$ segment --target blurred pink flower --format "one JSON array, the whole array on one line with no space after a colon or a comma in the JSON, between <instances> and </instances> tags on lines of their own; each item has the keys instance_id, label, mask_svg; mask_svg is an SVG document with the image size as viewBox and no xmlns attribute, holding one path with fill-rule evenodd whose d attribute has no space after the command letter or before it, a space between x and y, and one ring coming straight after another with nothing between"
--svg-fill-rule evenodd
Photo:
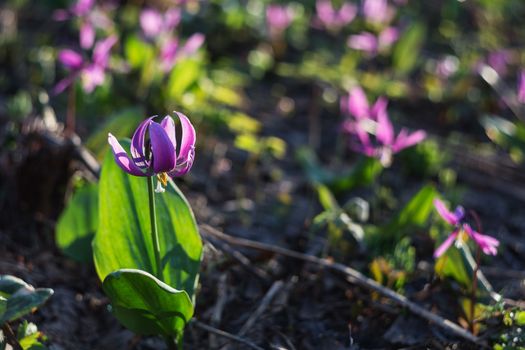
<instances>
[{"instance_id":1,"label":"blurred pink flower","mask_svg":"<svg viewBox=\"0 0 525 350\"><path fill-rule=\"evenodd\" d=\"M363 51L373 56L374 56L379 52L389 48L392 44L396 42L399 37L399 29L392 27L387 27L377 36L369 32L363 32L359 34L349 36L347 43L348 46L356 50Z\"/></svg>"},{"instance_id":2,"label":"blurred pink flower","mask_svg":"<svg viewBox=\"0 0 525 350\"><path fill-rule=\"evenodd\" d=\"M343 113L349 114L350 118L343 123L343 131L356 137L352 140L351 147L352 149L369 157L373 157L378 158L383 166L387 167L391 165L393 155L424 140L426 136L425 132L421 130L411 133L403 128L396 137L393 126L387 114L387 106L388 102L385 97L380 97L371 108L361 87L356 87L350 92L348 97L342 99L341 106Z\"/></svg>"},{"instance_id":3,"label":"blurred pink flower","mask_svg":"<svg viewBox=\"0 0 525 350\"><path fill-rule=\"evenodd\" d=\"M139 21L142 30L144 34L147 38L154 38L164 33L168 34L173 31L180 21L181 17L181 13L180 9L176 8L171 8L162 14L158 11L154 9L145 9L141 12Z\"/></svg>"},{"instance_id":4,"label":"blurred pink flower","mask_svg":"<svg viewBox=\"0 0 525 350\"><path fill-rule=\"evenodd\" d=\"M331 0L316 0L316 17L313 22L318 26L323 27L327 29L337 31L346 25L353 21L357 13L357 7L349 2L344 2L338 11L334 8Z\"/></svg>"},{"instance_id":5,"label":"blurred pink flower","mask_svg":"<svg viewBox=\"0 0 525 350\"><path fill-rule=\"evenodd\" d=\"M461 232L463 232L475 242L482 250L486 255L496 255L499 244L498 240L490 236L482 234L473 230L469 224L464 222L465 212L463 207L459 206L452 212L450 212L443 202L438 199L434 199L434 206L440 216L448 223L454 227L454 229L447 239L437 248L433 256L437 258L444 254L449 247L460 237Z\"/></svg>"},{"instance_id":6,"label":"blurred pink flower","mask_svg":"<svg viewBox=\"0 0 525 350\"><path fill-rule=\"evenodd\" d=\"M70 75L57 83L53 90L54 95L62 92L74 82L77 78L81 78L82 87L86 93L90 93L98 86L102 85L105 79L105 73L107 69L109 61L111 49L117 41L117 36L111 36L96 43L93 52L91 61L85 59L82 55L71 49L60 50L58 58L62 65L71 71Z\"/></svg>"},{"instance_id":7,"label":"blurred pink flower","mask_svg":"<svg viewBox=\"0 0 525 350\"><path fill-rule=\"evenodd\" d=\"M179 46L179 42L177 38L173 37L167 40L161 48L160 57L161 67L164 72L170 71L178 60L184 57L190 56L194 54L203 44L205 39L204 35L200 33L195 33L190 37L182 47Z\"/></svg>"},{"instance_id":8,"label":"blurred pink flower","mask_svg":"<svg viewBox=\"0 0 525 350\"><path fill-rule=\"evenodd\" d=\"M388 0L364 0L362 6L363 15L368 22L372 23L381 24L385 24L391 21L395 14L395 9L388 5Z\"/></svg>"},{"instance_id":9,"label":"blurred pink flower","mask_svg":"<svg viewBox=\"0 0 525 350\"><path fill-rule=\"evenodd\" d=\"M112 23L108 16L101 10L96 8L95 0L79 0L67 9L61 9L54 11L52 18L57 21L65 21L74 18L78 18L80 22L79 40L80 46L84 49L88 49L93 46L96 38L96 28L108 29L112 24Z\"/></svg>"},{"instance_id":10,"label":"blurred pink flower","mask_svg":"<svg viewBox=\"0 0 525 350\"><path fill-rule=\"evenodd\" d=\"M269 33L270 32L271 37L280 36L292 22L294 15L293 11L290 7L274 4L270 4L266 9L266 22Z\"/></svg>"}]
</instances>

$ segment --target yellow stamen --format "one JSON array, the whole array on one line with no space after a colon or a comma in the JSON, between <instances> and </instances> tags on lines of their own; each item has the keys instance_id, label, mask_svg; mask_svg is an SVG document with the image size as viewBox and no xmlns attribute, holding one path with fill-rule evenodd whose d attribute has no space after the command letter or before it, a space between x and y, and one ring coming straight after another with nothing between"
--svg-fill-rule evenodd
<instances>
[{"instance_id":1,"label":"yellow stamen","mask_svg":"<svg viewBox=\"0 0 525 350\"><path fill-rule=\"evenodd\" d=\"M167 173L164 172L162 173L157 174L157 178L162 184L165 188L167 186L168 178L168 177Z\"/></svg>"}]
</instances>

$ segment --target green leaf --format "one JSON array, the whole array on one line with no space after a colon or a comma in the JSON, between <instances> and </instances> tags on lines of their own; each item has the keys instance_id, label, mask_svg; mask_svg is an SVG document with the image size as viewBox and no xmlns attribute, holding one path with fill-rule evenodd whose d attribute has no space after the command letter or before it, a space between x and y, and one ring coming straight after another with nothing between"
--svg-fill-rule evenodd
<instances>
[{"instance_id":1,"label":"green leaf","mask_svg":"<svg viewBox=\"0 0 525 350\"><path fill-rule=\"evenodd\" d=\"M135 107L137 108L128 108L111 115L100 127L96 132L92 134L86 142L86 147L94 154L97 159L102 160L108 148L108 133L111 132L116 138L125 137L129 137L134 131L136 127L144 118L144 112L142 108Z\"/></svg>"},{"instance_id":2,"label":"green leaf","mask_svg":"<svg viewBox=\"0 0 525 350\"><path fill-rule=\"evenodd\" d=\"M173 288L159 280L152 275L144 271L132 269L122 269L108 275L103 282L103 290L112 301L112 313L128 328L139 335L150 335L179 336L187 323L193 315L193 305L187 293Z\"/></svg>"},{"instance_id":3,"label":"green leaf","mask_svg":"<svg viewBox=\"0 0 525 350\"><path fill-rule=\"evenodd\" d=\"M41 288L36 289L22 280L16 277L8 275L0 275L0 297L8 300L5 302L0 302L0 305L4 303L4 312L0 314L0 325L17 319L31 312L36 308L43 304L53 293L53 289Z\"/></svg>"},{"instance_id":4,"label":"green leaf","mask_svg":"<svg viewBox=\"0 0 525 350\"><path fill-rule=\"evenodd\" d=\"M104 161L99 186L99 228L93 242L94 261L99 278L103 280L112 272L122 269L138 269L154 274L155 261L151 236L147 184L147 178L129 175L116 165L112 152L108 152ZM172 181L170 180L165 193L155 195L157 214L157 222L161 255L163 265L162 278L165 283L174 288L186 291L193 300L199 272L202 249L202 243L192 210L184 196ZM129 149L130 141L120 141L124 148Z\"/></svg>"},{"instance_id":5,"label":"green leaf","mask_svg":"<svg viewBox=\"0 0 525 350\"><path fill-rule=\"evenodd\" d=\"M398 73L405 74L410 72L415 66L420 56L420 52L426 35L426 28L423 23L418 22L411 25L398 42L395 47L393 54L393 66Z\"/></svg>"},{"instance_id":6,"label":"green leaf","mask_svg":"<svg viewBox=\"0 0 525 350\"><path fill-rule=\"evenodd\" d=\"M0 297L0 318L2 318L5 313L7 309L7 299L1 296Z\"/></svg>"},{"instance_id":7,"label":"green leaf","mask_svg":"<svg viewBox=\"0 0 525 350\"><path fill-rule=\"evenodd\" d=\"M437 194L435 189L432 185L427 185L420 190L406 205L383 229L383 233L389 234L393 234L408 228L411 227L424 225L433 209L433 201Z\"/></svg>"},{"instance_id":8,"label":"green leaf","mask_svg":"<svg viewBox=\"0 0 525 350\"><path fill-rule=\"evenodd\" d=\"M435 267L435 271L439 276L452 278L468 291L472 289L474 272L476 267L476 262L467 244L461 242L448 249L446 253L437 260ZM500 301L501 297L498 293L494 292L493 288L484 275L481 270L477 270L478 288L478 292L482 293L486 296L489 296L496 301Z\"/></svg>"},{"instance_id":9,"label":"green leaf","mask_svg":"<svg viewBox=\"0 0 525 350\"><path fill-rule=\"evenodd\" d=\"M91 244L96 231L98 227L98 185L94 183L83 186L77 190L72 197L60 217L57 224L56 231L56 242L59 247L68 257L81 262L90 262L92 259L92 251Z\"/></svg>"},{"instance_id":10,"label":"green leaf","mask_svg":"<svg viewBox=\"0 0 525 350\"><path fill-rule=\"evenodd\" d=\"M168 84L168 96L173 99L180 100L185 92L189 89L190 86L196 82L200 74L200 69L201 67L198 61L191 59L186 59L178 62L173 69L169 77Z\"/></svg>"},{"instance_id":11,"label":"green leaf","mask_svg":"<svg viewBox=\"0 0 525 350\"><path fill-rule=\"evenodd\" d=\"M132 68L138 68L146 65L151 62L154 57L154 51L152 46L135 36L130 36L126 41L124 46L124 50L127 60Z\"/></svg>"},{"instance_id":12,"label":"green leaf","mask_svg":"<svg viewBox=\"0 0 525 350\"><path fill-rule=\"evenodd\" d=\"M319 162L314 152L309 148L304 147L298 150L296 154L297 159L301 164L307 176L309 181L313 184L321 183L326 185L332 190L337 193L349 190L356 187L365 186L373 182L380 173L383 168L378 160L374 158L364 157L360 158L352 168L342 174L337 174L327 171Z\"/></svg>"}]
</instances>

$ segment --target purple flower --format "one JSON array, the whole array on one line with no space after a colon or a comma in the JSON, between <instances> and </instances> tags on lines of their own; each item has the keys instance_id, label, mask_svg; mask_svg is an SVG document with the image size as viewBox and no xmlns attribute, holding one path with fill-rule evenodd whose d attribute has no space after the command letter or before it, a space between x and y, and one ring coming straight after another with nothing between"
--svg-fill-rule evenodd
<instances>
[{"instance_id":1,"label":"purple flower","mask_svg":"<svg viewBox=\"0 0 525 350\"><path fill-rule=\"evenodd\" d=\"M362 7L363 14L366 20L371 23L382 24L389 23L395 14L395 10L389 6L387 0L364 0Z\"/></svg>"},{"instance_id":2,"label":"purple flower","mask_svg":"<svg viewBox=\"0 0 525 350\"><path fill-rule=\"evenodd\" d=\"M168 72L172 69L175 64L179 59L193 55L203 44L205 39L204 35L200 33L195 33L187 40L185 44L181 47L177 38L173 37L168 39L161 48L160 57L161 68L164 72Z\"/></svg>"},{"instance_id":3,"label":"purple flower","mask_svg":"<svg viewBox=\"0 0 525 350\"><path fill-rule=\"evenodd\" d=\"M145 9L141 12L140 17L140 25L142 30L144 34L147 38L154 38L164 33L169 33L179 24L181 17L181 13L180 9L176 8L171 8L162 15L159 11L152 9Z\"/></svg>"},{"instance_id":4,"label":"purple flower","mask_svg":"<svg viewBox=\"0 0 525 350\"><path fill-rule=\"evenodd\" d=\"M341 105L343 112L349 114L353 117L343 123L343 131L354 136L351 145L352 149L369 157L373 157L378 158L384 167L390 166L393 154L397 153L420 142L426 137L426 133L421 130L411 133L403 128L396 137L393 126L387 114L387 105L388 101L382 97L378 99L374 105L370 107L364 93L361 88L357 87L352 90L347 98L342 99Z\"/></svg>"},{"instance_id":5,"label":"purple flower","mask_svg":"<svg viewBox=\"0 0 525 350\"><path fill-rule=\"evenodd\" d=\"M367 32L363 32L359 34L352 35L348 38L347 45L351 48L356 50L363 51L373 56L375 56L378 52L389 48L399 37L399 32L397 28L391 27L387 27L377 36L371 33Z\"/></svg>"},{"instance_id":6,"label":"purple flower","mask_svg":"<svg viewBox=\"0 0 525 350\"><path fill-rule=\"evenodd\" d=\"M525 70L522 70L519 75L518 82L518 101L522 103L525 103Z\"/></svg>"},{"instance_id":7,"label":"purple flower","mask_svg":"<svg viewBox=\"0 0 525 350\"><path fill-rule=\"evenodd\" d=\"M80 77L84 91L90 93L98 86L102 85L105 79L105 72L108 66L111 49L117 41L117 36L111 36L95 44L92 56L92 61L88 61L80 54L73 50L67 49L59 51L58 59L65 67L71 71L70 75L59 82L53 90L54 94L58 94L62 92L69 86L79 77Z\"/></svg>"},{"instance_id":8,"label":"purple flower","mask_svg":"<svg viewBox=\"0 0 525 350\"><path fill-rule=\"evenodd\" d=\"M498 240L490 236L482 234L473 230L469 224L464 222L465 212L463 207L459 206L452 212L450 212L442 201L438 199L434 199L434 206L440 216L448 223L454 227L454 229L447 239L438 247L434 253L434 257L437 258L444 254L447 249L458 239L464 239L461 234L464 233L466 236L471 238L482 250L486 255L496 255L499 244Z\"/></svg>"},{"instance_id":9,"label":"purple flower","mask_svg":"<svg viewBox=\"0 0 525 350\"><path fill-rule=\"evenodd\" d=\"M290 24L293 20L294 14L291 8L287 6L283 6L274 4L270 4L266 9L266 21L267 27L269 32L272 37L277 37L282 35L282 34Z\"/></svg>"},{"instance_id":10,"label":"purple flower","mask_svg":"<svg viewBox=\"0 0 525 350\"><path fill-rule=\"evenodd\" d=\"M173 118L167 116L159 123L152 120L156 117L151 117L143 121L136 130L132 138L130 148L131 158L112 134L108 134L108 141L111 147L117 164L127 173L136 176L152 176L156 175L159 180L156 191L163 192L169 177L178 177L184 175L191 169L194 160L196 135L194 127L184 114L175 112L180 121L181 127L181 139L179 148L177 145L175 125ZM149 132L149 138L145 135Z\"/></svg>"},{"instance_id":11,"label":"purple flower","mask_svg":"<svg viewBox=\"0 0 525 350\"><path fill-rule=\"evenodd\" d=\"M344 26L352 22L355 17L357 13L357 7L350 3L344 2L341 7L337 11L333 6L331 0L316 0L316 10L317 14L314 23L318 26L334 31L338 31Z\"/></svg>"},{"instance_id":12,"label":"purple flower","mask_svg":"<svg viewBox=\"0 0 525 350\"><path fill-rule=\"evenodd\" d=\"M84 49L91 48L95 42L96 32L96 28L103 28L108 29L111 25L111 20L103 12L96 9L95 6L95 0L79 0L67 9L62 9L56 10L53 14L53 19L60 21L64 21L74 17L80 18L80 29L79 38L80 46Z\"/></svg>"}]
</instances>

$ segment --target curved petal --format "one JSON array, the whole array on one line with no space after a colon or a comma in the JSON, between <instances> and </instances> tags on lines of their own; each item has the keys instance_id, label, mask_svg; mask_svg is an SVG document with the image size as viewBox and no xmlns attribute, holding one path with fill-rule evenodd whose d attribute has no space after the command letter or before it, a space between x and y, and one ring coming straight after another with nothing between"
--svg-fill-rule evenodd
<instances>
[{"instance_id":1,"label":"curved petal","mask_svg":"<svg viewBox=\"0 0 525 350\"><path fill-rule=\"evenodd\" d=\"M376 101L372 107L370 111L371 117L376 120L381 113L386 113L388 102L387 98L380 96Z\"/></svg>"},{"instance_id":2,"label":"curved petal","mask_svg":"<svg viewBox=\"0 0 525 350\"><path fill-rule=\"evenodd\" d=\"M498 240L493 237L486 235L480 233L473 230L468 224L464 224L464 228L467 233L475 242L482 250L484 254L491 255L497 255L497 248L500 244Z\"/></svg>"},{"instance_id":3,"label":"curved petal","mask_svg":"<svg viewBox=\"0 0 525 350\"><path fill-rule=\"evenodd\" d=\"M63 79L56 84L52 91L52 95L57 95L61 93L71 85L75 80L78 76L78 74L74 73Z\"/></svg>"},{"instance_id":4,"label":"curved petal","mask_svg":"<svg viewBox=\"0 0 525 350\"><path fill-rule=\"evenodd\" d=\"M451 233L447 239L438 247L434 253L434 258L437 258L441 256L452 244L457 237L458 235L459 230L455 230L455 231Z\"/></svg>"},{"instance_id":5,"label":"curved petal","mask_svg":"<svg viewBox=\"0 0 525 350\"><path fill-rule=\"evenodd\" d=\"M58 56L58 60L67 68L74 70L78 70L83 66L84 62L82 55L73 50L69 49L64 49L59 52Z\"/></svg>"},{"instance_id":6,"label":"curved petal","mask_svg":"<svg viewBox=\"0 0 525 350\"><path fill-rule=\"evenodd\" d=\"M176 133L174 120L168 115L162 120L160 124L170 139L175 148L177 147L176 138Z\"/></svg>"},{"instance_id":7,"label":"curved petal","mask_svg":"<svg viewBox=\"0 0 525 350\"><path fill-rule=\"evenodd\" d=\"M109 60L111 48L115 45L118 39L116 35L112 35L101 41L97 42L93 51L93 62L98 65L104 68L107 66Z\"/></svg>"},{"instance_id":8,"label":"curved petal","mask_svg":"<svg viewBox=\"0 0 525 350\"><path fill-rule=\"evenodd\" d=\"M152 119L157 116L152 116L141 123L137 128L132 138L130 150L134 163L139 167L144 169L149 167L150 164L145 154L145 135L148 128L152 122Z\"/></svg>"},{"instance_id":9,"label":"curved petal","mask_svg":"<svg viewBox=\"0 0 525 350\"><path fill-rule=\"evenodd\" d=\"M439 214L445 221L454 226L458 225L460 220L463 218L459 217L449 211L446 207L444 203L440 200L436 198L433 202L435 208Z\"/></svg>"},{"instance_id":10,"label":"curved petal","mask_svg":"<svg viewBox=\"0 0 525 350\"><path fill-rule=\"evenodd\" d=\"M145 9L141 12L139 20L141 28L145 36L149 38L152 38L160 34L162 29L163 19L161 14L157 11L153 9Z\"/></svg>"},{"instance_id":11,"label":"curved petal","mask_svg":"<svg viewBox=\"0 0 525 350\"><path fill-rule=\"evenodd\" d=\"M349 94L348 99L348 110L351 114L357 118L365 118L369 117L370 107L366 96L364 92L361 87L357 86L352 89Z\"/></svg>"},{"instance_id":12,"label":"curved petal","mask_svg":"<svg viewBox=\"0 0 525 350\"><path fill-rule=\"evenodd\" d=\"M398 152L404 149L412 146L422 141L426 138L426 134L423 130L419 130L410 134L404 128L399 134L396 139L394 143L393 148L394 152Z\"/></svg>"},{"instance_id":13,"label":"curved petal","mask_svg":"<svg viewBox=\"0 0 525 350\"><path fill-rule=\"evenodd\" d=\"M112 151L114 155L115 161L119 167L120 167L126 172L132 175L137 176L149 176L149 174L142 172L140 168L136 166L132 160L131 160L126 152L115 137L110 133L108 135L108 142L111 147Z\"/></svg>"},{"instance_id":14,"label":"curved petal","mask_svg":"<svg viewBox=\"0 0 525 350\"><path fill-rule=\"evenodd\" d=\"M189 157L190 153L195 147L196 137L196 133L194 128L189 119L183 114L175 111L181 123L182 130L181 143L179 151L177 154L177 160L181 159L181 161L185 161Z\"/></svg>"},{"instance_id":15,"label":"curved petal","mask_svg":"<svg viewBox=\"0 0 525 350\"><path fill-rule=\"evenodd\" d=\"M190 56L194 54L203 44L205 40L205 36L201 33L196 33L189 37L188 39L184 45L181 51L183 51L180 53L186 56Z\"/></svg>"},{"instance_id":16,"label":"curved petal","mask_svg":"<svg viewBox=\"0 0 525 350\"><path fill-rule=\"evenodd\" d=\"M394 142L394 129L392 124L385 110L380 110L377 117L377 122L376 137L378 141L382 144L386 146L392 146Z\"/></svg>"},{"instance_id":17,"label":"curved petal","mask_svg":"<svg viewBox=\"0 0 525 350\"><path fill-rule=\"evenodd\" d=\"M96 34L93 26L88 20L81 25L80 32L80 46L84 49L88 49L92 47L94 43Z\"/></svg>"},{"instance_id":18,"label":"curved petal","mask_svg":"<svg viewBox=\"0 0 525 350\"><path fill-rule=\"evenodd\" d=\"M151 145L152 155L151 161L154 173L170 172L175 168L176 162L176 152L175 145L171 142L170 138L162 126L156 122L152 122L149 129Z\"/></svg>"}]
</instances>

